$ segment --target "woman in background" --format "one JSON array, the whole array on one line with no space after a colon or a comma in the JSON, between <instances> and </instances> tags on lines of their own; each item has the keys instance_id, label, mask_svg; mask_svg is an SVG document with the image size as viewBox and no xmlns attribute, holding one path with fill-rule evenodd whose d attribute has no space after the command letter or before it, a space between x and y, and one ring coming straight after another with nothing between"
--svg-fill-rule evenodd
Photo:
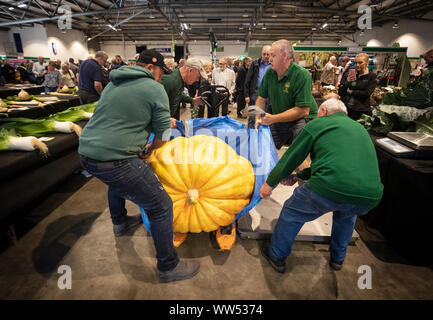
<instances>
[{"instance_id":1,"label":"woman in background","mask_svg":"<svg viewBox=\"0 0 433 320\"><path fill-rule=\"evenodd\" d=\"M64 85L68 86L68 88L72 88L76 86L76 79L74 74L72 70L70 70L69 65L65 63L65 64L62 65L61 70L61 75L62 79L61 83L61 87L65 86Z\"/></svg>"},{"instance_id":2,"label":"woman in background","mask_svg":"<svg viewBox=\"0 0 433 320\"><path fill-rule=\"evenodd\" d=\"M52 92L60 91L60 86L62 81L62 77L60 73L56 68L56 62L54 61L50 61L47 68L48 68L44 81L42 85L44 86L45 93Z\"/></svg>"},{"instance_id":3,"label":"woman in background","mask_svg":"<svg viewBox=\"0 0 433 320\"><path fill-rule=\"evenodd\" d=\"M369 62L369 56L364 53L359 53L355 59L355 69L349 68L349 71L343 75L339 88L339 93L341 100L345 103L348 112L348 116L354 120L360 119L362 114L371 115L372 113L370 102L370 98L377 84L377 78L375 73L370 73L368 68Z\"/></svg>"}]
</instances>

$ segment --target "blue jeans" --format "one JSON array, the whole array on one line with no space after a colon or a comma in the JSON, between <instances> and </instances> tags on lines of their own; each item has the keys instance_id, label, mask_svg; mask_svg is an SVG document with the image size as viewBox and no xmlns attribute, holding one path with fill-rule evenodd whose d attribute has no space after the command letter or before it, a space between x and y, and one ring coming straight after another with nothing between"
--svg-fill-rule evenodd
<instances>
[{"instance_id":1,"label":"blue jeans","mask_svg":"<svg viewBox=\"0 0 433 320\"><path fill-rule=\"evenodd\" d=\"M52 87L44 86L45 93L52 92L56 92L58 88L59 87Z\"/></svg>"},{"instance_id":2,"label":"blue jeans","mask_svg":"<svg viewBox=\"0 0 433 320\"><path fill-rule=\"evenodd\" d=\"M344 261L347 247L352 237L356 220L358 215L366 214L371 208L354 204L342 203L337 203L319 195L308 188L305 183L295 189L293 195L285 202L279 217L271 239L271 244L269 254L273 259L284 260L290 255L293 242L305 222L312 221L328 212L333 212L333 218L330 247L331 258L335 261L340 262Z\"/></svg>"},{"instance_id":3,"label":"blue jeans","mask_svg":"<svg viewBox=\"0 0 433 320\"><path fill-rule=\"evenodd\" d=\"M173 244L173 209L172 200L163 187L159 180L151 169L144 161L137 157L113 161L108 161L100 162L81 155L80 156L80 161L83 168L109 186L108 192L109 208L113 224L122 224L126 219L125 199L129 200L142 207L146 212L150 220L152 232L151 232L156 250L158 263L157 266L160 271L167 271L173 269L178 264L179 260L176 249Z\"/></svg>"}]
</instances>

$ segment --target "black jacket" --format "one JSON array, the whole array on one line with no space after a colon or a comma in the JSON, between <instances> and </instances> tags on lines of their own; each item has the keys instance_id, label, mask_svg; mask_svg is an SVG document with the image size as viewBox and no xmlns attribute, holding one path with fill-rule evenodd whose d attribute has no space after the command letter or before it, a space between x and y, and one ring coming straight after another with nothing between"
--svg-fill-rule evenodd
<instances>
[{"instance_id":1,"label":"black jacket","mask_svg":"<svg viewBox=\"0 0 433 320\"><path fill-rule=\"evenodd\" d=\"M237 91L240 92L244 90L245 79L249 69L246 68L245 65L242 65L239 69L237 74L235 86Z\"/></svg>"},{"instance_id":2,"label":"black jacket","mask_svg":"<svg viewBox=\"0 0 433 320\"><path fill-rule=\"evenodd\" d=\"M244 93L245 97L251 97L256 91L258 87L257 84L259 73L259 68L261 60L261 58L258 59L253 61L246 75L244 87Z\"/></svg>"},{"instance_id":3,"label":"black jacket","mask_svg":"<svg viewBox=\"0 0 433 320\"><path fill-rule=\"evenodd\" d=\"M339 88L339 94L342 100L345 104L348 109L355 111L370 111L370 97L376 87L377 83L377 78L375 73L370 73L360 76L357 75L357 80L353 82L349 82L347 79L349 72L348 72L343 75ZM352 90L348 93L348 89Z\"/></svg>"}]
</instances>

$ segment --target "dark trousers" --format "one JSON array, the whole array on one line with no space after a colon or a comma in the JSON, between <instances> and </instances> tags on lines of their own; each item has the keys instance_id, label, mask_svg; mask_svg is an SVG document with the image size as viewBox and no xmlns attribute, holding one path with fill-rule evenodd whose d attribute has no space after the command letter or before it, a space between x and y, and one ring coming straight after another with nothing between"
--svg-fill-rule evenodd
<instances>
[{"instance_id":1,"label":"dark trousers","mask_svg":"<svg viewBox=\"0 0 433 320\"><path fill-rule=\"evenodd\" d=\"M372 115L372 111L371 110L365 111L358 111L352 110L348 108L347 107L348 115L351 119L352 119L356 121L360 119L363 113L364 114L371 116Z\"/></svg>"},{"instance_id":2,"label":"dark trousers","mask_svg":"<svg viewBox=\"0 0 433 320\"><path fill-rule=\"evenodd\" d=\"M179 107L177 109L174 113L172 117L176 119L176 120L180 120L180 110L181 106L179 104Z\"/></svg>"},{"instance_id":3,"label":"dark trousers","mask_svg":"<svg viewBox=\"0 0 433 320\"><path fill-rule=\"evenodd\" d=\"M100 98L98 94L93 92L90 92L85 90L79 89L78 91L78 95L80 99L80 104L88 104L96 101Z\"/></svg>"},{"instance_id":4,"label":"dark trousers","mask_svg":"<svg viewBox=\"0 0 433 320\"><path fill-rule=\"evenodd\" d=\"M213 98L211 105L214 106L220 103L228 94L221 93L217 93ZM219 111L220 107L218 106L219 107L208 108L208 118L217 117L219 116ZM222 116L227 116L228 112L228 109L229 99L225 99L227 100L221 105L222 113L221 111Z\"/></svg>"},{"instance_id":5,"label":"dark trousers","mask_svg":"<svg viewBox=\"0 0 433 320\"><path fill-rule=\"evenodd\" d=\"M240 110L241 112L245 107L246 105L244 93L243 91L239 91L237 97L237 115L240 116L241 116Z\"/></svg>"},{"instance_id":6,"label":"dark trousers","mask_svg":"<svg viewBox=\"0 0 433 320\"><path fill-rule=\"evenodd\" d=\"M279 149L285 144L291 144L296 137L300 131L306 124L306 119L303 118L292 122L284 122L271 124L270 128L274 143L277 149Z\"/></svg>"},{"instance_id":7,"label":"dark trousers","mask_svg":"<svg viewBox=\"0 0 433 320\"><path fill-rule=\"evenodd\" d=\"M113 224L122 224L126 219L125 199L129 200L142 207L146 212L149 218L151 226L151 232L154 242L158 262L157 266L160 271L167 271L173 269L179 261L178 255L173 243L173 205L171 199L154 173L151 169L144 161L137 157L113 161L106 161L102 162L80 155L80 162L82 167L97 178L109 186L108 195L110 213Z\"/></svg>"}]
</instances>

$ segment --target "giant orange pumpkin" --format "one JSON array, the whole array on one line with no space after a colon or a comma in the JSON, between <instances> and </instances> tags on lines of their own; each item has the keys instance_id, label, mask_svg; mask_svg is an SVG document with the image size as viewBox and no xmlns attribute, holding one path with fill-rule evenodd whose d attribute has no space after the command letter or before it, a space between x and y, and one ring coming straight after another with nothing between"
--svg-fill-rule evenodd
<instances>
[{"instance_id":1,"label":"giant orange pumpkin","mask_svg":"<svg viewBox=\"0 0 433 320\"><path fill-rule=\"evenodd\" d=\"M154 150L150 158L150 166L158 177L173 201L174 221L174 231L184 233L190 232L197 233L204 231L209 232L232 223L236 214L249 204L254 187L255 177L251 163L245 158L240 156L222 140L214 136L197 135L190 138L179 137L172 140L159 149Z\"/></svg>"}]
</instances>

